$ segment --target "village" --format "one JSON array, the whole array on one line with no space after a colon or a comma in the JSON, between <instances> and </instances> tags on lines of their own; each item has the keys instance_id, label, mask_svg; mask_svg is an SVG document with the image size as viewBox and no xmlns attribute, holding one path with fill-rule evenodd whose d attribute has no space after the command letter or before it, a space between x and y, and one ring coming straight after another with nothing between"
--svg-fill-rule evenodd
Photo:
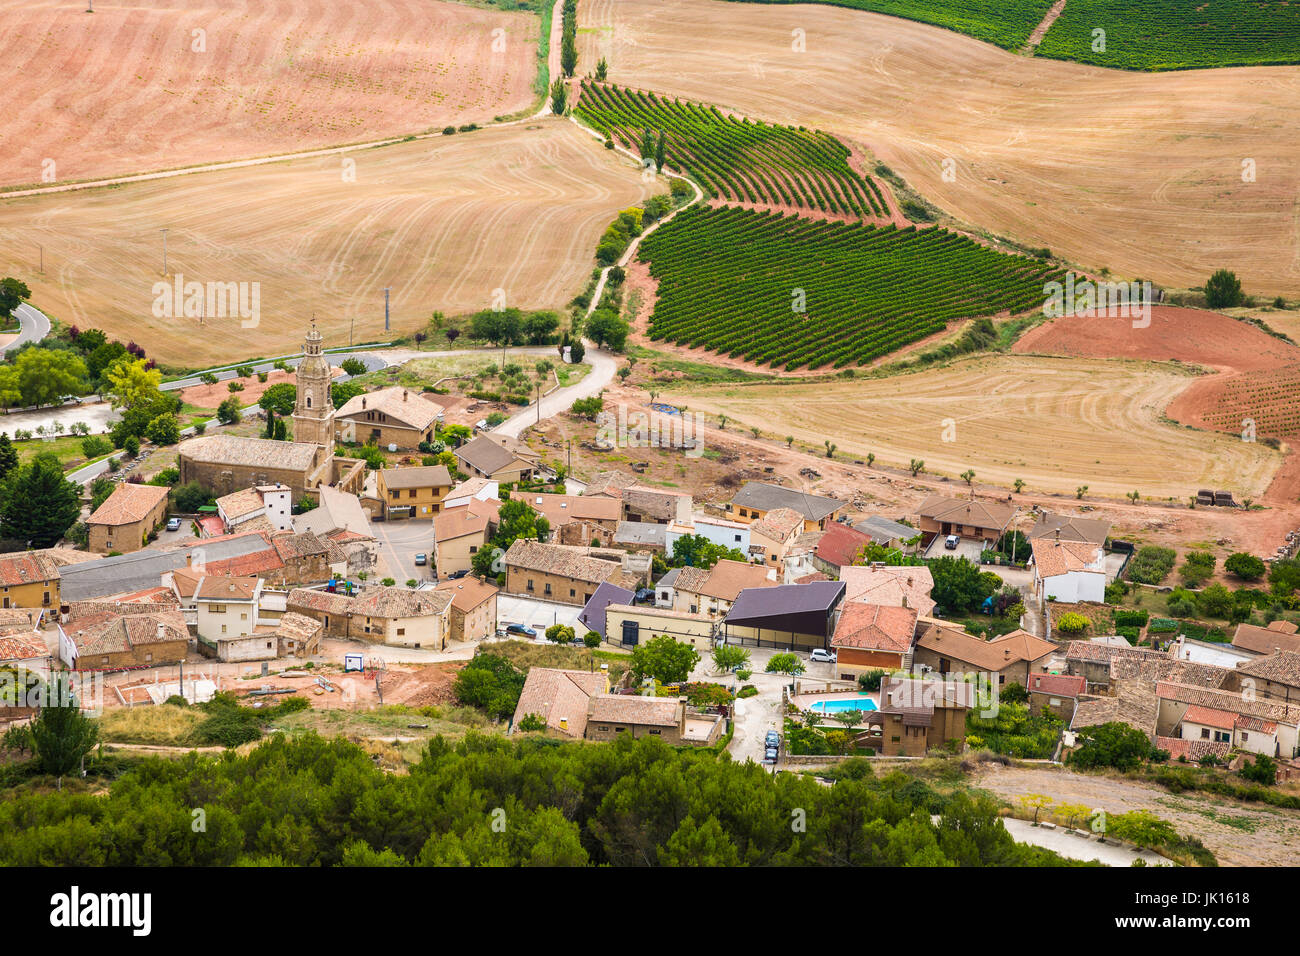
<instances>
[{"instance_id":1,"label":"village","mask_svg":"<svg viewBox=\"0 0 1300 956\"><path fill-rule=\"evenodd\" d=\"M1300 774L1300 626L1286 602L1265 598L1213 628L1175 605L1226 589L1201 574L1197 593L1159 584L1173 551L1124 541L1104 517L983 494L933 491L894 512L808 490L762 468L711 500L655 477L650 462L679 475L713 438L701 427L638 431L634 424L672 413L660 403L639 410L588 399L513 438L486 424L448 426L444 396L398 384L358 390L341 405L330 398L336 371L312 327L293 376L292 431L279 440L210 431L176 445L175 488L201 487L213 503L184 514L169 484L121 480L85 518L86 550L62 544L0 555L0 669L48 684L62 674L76 686L81 708L104 720L106 744L149 748L139 729L149 713L234 699L244 708L333 714L355 740L420 741L430 725L419 718L455 706L503 734L598 742L653 737L673 746L708 749L779 772L802 773L856 758L904 760L987 752L1060 766L1105 734L1132 731L1156 759L1286 784ZM10 727L23 727L39 710L16 698L3 711ZM355 453L360 437L391 454L376 467ZM598 460L634 450L639 457L622 469ZM574 441L593 468L569 471ZM376 729L365 714L403 714ZM1131 847L1132 858L1160 859L1148 848ZM1083 860L1097 849L1065 847Z\"/></svg>"}]
</instances>

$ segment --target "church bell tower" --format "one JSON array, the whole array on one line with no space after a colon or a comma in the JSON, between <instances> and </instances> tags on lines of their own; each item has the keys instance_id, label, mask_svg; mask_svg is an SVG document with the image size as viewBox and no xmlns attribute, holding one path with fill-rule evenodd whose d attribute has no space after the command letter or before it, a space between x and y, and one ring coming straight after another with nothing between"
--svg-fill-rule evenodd
<instances>
[{"instance_id":1,"label":"church bell tower","mask_svg":"<svg viewBox=\"0 0 1300 956\"><path fill-rule=\"evenodd\" d=\"M331 395L331 367L322 350L322 339L314 320L305 340L303 356L296 370L296 403L293 415L293 438L295 442L312 443L323 446L327 457L332 457L334 452L334 411Z\"/></svg>"}]
</instances>

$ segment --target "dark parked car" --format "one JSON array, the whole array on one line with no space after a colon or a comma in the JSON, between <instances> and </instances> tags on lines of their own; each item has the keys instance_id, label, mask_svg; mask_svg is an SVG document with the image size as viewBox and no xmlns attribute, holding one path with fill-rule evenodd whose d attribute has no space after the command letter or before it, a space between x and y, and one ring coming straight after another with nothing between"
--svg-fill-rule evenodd
<instances>
[{"instance_id":1,"label":"dark parked car","mask_svg":"<svg viewBox=\"0 0 1300 956\"><path fill-rule=\"evenodd\" d=\"M537 634L536 630L521 624L512 624L506 625L505 630L507 634L515 634L532 638L536 638Z\"/></svg>"},{"instance_id":2,"label":"dark parked car","mask_svg":"<svg viewBox=\"0 0 1300 956\"><path fill-rule=\"evenodd\" d=\"M768 731L766 735L765 744L767 748L779 748L780 740L779 734L775 731Z\"/></svg>"},{"instance_id":3,"label":"dark parked car","mask_svg":"<svg viewBox=\"0 0 1300 956\"><path fill-rule=\"evenodd\" d=\"M654 598L654 590L651 588L641 588L636 591L634 598L634 603L641 603Z\"/></svg>"},{"instance_id":4,"label":"dark parked car","mask_svg":"<svg viewBox=\"0 0 1300 956\"><path fill-rule=\"evenodd\" d=\"M765 753L764 762L771 763L776 763L778 759L778 749L775 747L767 747Z\"/></svg>"},{"instance_id":5,"label":"dark parked car","mask_svg":"<svg viewBox=\"0 0 1300 956\"><path fill-rule=\"evenodd\" d=\"M451 573L446 576L446 580L454 580L462 578L470 574L469 569L462 569Z\"/></svg>"}]
</instances>

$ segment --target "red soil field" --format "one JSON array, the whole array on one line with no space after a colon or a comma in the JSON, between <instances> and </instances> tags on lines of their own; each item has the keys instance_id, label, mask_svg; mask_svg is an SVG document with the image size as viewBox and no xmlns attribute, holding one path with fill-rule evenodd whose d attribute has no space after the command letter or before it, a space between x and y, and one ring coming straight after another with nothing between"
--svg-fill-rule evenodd
<instances>
[{"instance_id":1,"label":"red soil field","mask_svg":"<svg viewBox=\"0 0 1300 956\"><path fill-rule=\"evenodd\" d=\"M1133 328L1133 319L1117 317L1081 317L1057 319L1029 331L1015 344L1014 352L1159 361L1175 360L1217 370L1212 374L1193 379L1188 387L1172 398L1164 412L1169 418L1199 428L1238 433L1243 432L1248 421L1254 424L1255 437L1291 440L1294 445L1300 437L1300 349L1242 321L1213 312L1186 308L1154 307L1148 328ZM1300 453L1293 449L1268 490L1269 499L1294 503L1300 491Z\"/></svg>"},{"instance_id":2,"label":"red soil field","mask_svg":"<svg viewBox=\"0 0 1300 956\"><path fill-rule=\"evenodd\" d=\"M530 13L505 13L434 0L154 0L146 5L113 0L97 0L90 15L83 0L0 0L0 56L7 78L0 90L0 111L11 133L0 156L0 185L43 184L51 160L53 181L61 182L257 157L421 132L451 123L485 122L532 106L539 21Z\"/></svg>"}]
</instances>

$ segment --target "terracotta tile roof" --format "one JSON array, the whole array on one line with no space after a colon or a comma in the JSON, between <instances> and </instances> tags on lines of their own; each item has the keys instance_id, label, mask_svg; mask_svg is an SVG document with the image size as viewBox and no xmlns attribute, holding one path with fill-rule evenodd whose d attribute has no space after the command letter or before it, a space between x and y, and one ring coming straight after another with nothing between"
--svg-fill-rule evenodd
<instances>
[{"instance_id":1,"label":"terracotta tile roof","mask_svg":"<svg viewBox=\"0 0 1300 956\"><path fill-rule=\"evenodd\" d=\"M872 540L871 536L856 530L849 526L838 522L832 522L828 526L818 542L815 553L817 558L837 568L852 565L861 552Z\"/></svg>"},{"instance_id":2,"label":"terracotta tile roof","mask_svg":"<svg viewBox=\"0 0 1300 956\"><path fill-rule=\"evenodd\" d=\"M639 479L631 473L619 471L597 472L586 485L585 495L611 495L615 497L622 497L623 491L637 484Z\"/></svg>"},{"instance_id":3,"label":"terracotta tile roof","mask_svg":"<svg viewBox=\"0 0 1300 956\"><path fill-rule=\"evenodd\" d=\"M702 594L706 583L709 578L711 571L692 566L685 566L674 570L676 574L671 582L671 586L677 591L695 594Z\"/></svg>"},{"instance_id":4,"label":"terracotta tile roof","mask_svg":"<svg viewBox=\"0 0 1300 956\"><path fill-rule=\"evenodd\" d=\"M1053 696L1075 698L1086 692L1086 681L1084 677L1058 674L1031 674L1026 690L1031 693L1041 693Z\"/></svg>"},{"instance_id":5,"label":"terracotta tile roof","mask_svg":"<svg viewBox=\"0 0 1300 956\"><path fill-rule=\"evenodd\" d=\"M601 722L667 727L678 725L684 708L682 702L674 698L648 697L637 695L599 695L590 698L588 710L588 723Z\"/></svg>"},{"instance_id":6,"label":"terracotta tile roof","mask_svg":"<svg viewBox=\"0 0 1300 956\"><path fill-rule=\"evenodd\" d=\"M589 698L606 690L609 682L603 673L535 667L529 670L513 719L515 727L527 714L533 714L543 719L549 728L580 739L585 733ZM567 725L561 728L562 718Z\"/></svg>"},{"instance_id":7,"label":"terracotta tile roof","mask_svg":"<svg viewBox=\"0 0 1300 956\"><path fill-rule=\"evenodd\" d=\"M518 539L510 546L503 559L506 566L546 573L591 583L597 583L614 579L622 571L620 563L587 556L585 549L546 544L530 540Z\"/></svg>"},{"instance_id":8,"label":"terracotta tile roof","mask_svg":"<svg viewBox=\"0 0 1300 956\"><path fill-rule=\"evenodd\" d=\"M1272 622L1266 626L1268 630L1281 632L1287 634L1295 634L1300 631L1300 624L1293 622L1279 619Z\"/></svg>"},{"instance_id":9,"label":"terracotta tile roof","mask_svg":"<svg viewBox=\"0 0 1300 956\"><path fill-rule=\"evenodd\" d=\"M1226 757L1231 749L1231 743L1197 739L1188 739L1157 736L1155 747L1169 752L1172 761L1182 757L1188 762L1197 762L1204 757L1211 754L1221 758Z\"/></svg>"},{"instance_id":10,"label":"terracotta tile roof","mask_svg":"<svg viewBox=\"0 0 1300 956\"><path fill-rule=\"evenodd\" d=\"M727 601L735 601L742 590L749 588L774 587L778 583L769 579L767 569L760 565L726 559L718 561L710 571L697 592L707 596ZM677 579L676 589L691 591L691 578L684 574ZM683 577L687 577L687 585L683 585Z\"/></svg>"},{"instance_id":11,"label":"terracotta tile roof","mask_svg":"<svg viewBox=\"0 0 1300 956\"><path fill-rule=\"evenodd\" d=\"M261 494L253 488L241 489L216 499L216 505L229 521L235 521L239 518L264 509L265 503Z\"/></svg>"},{"instance_id":12,"label":"terracotta tile roof","mask_svg":"<svg viewBox=\"0 0 1300 956\"><path fill-rule=\"evenodd\" d=\"M318 612L339 615L350 613L354 599L343 594L305 588L295 588L289 592L286 598L286 609L291 610L307 609Z\"/></svg>"},{"instance_id":13,"label":"terracotta tile roof","mask_svg":"<svg viewBox=\"0 0 1300 956\"><path fill-rule=\"evenodd\" d=\"M1235 726L1237 719L1237 715L1232 713L1200 705L1189 705L1183 715L1182 720L1188 722L1231 731Z\"/></svg>"},{"instance_id":14,"label":"terracotta tile roof","mask_svg":"<svg viewBox=\"0 0 1300 956\"><path fill-rule=\"evenodd\" d=\"M918 507L918 515L935 521L966 525L1001 532L1012 518L1015 509L1011 504L977 499L954 499L939 495L931 495Z\"/></svg>"},{"instance_id":15,"label":"terracotta tile roof","mask_svg":"<svg viewBox=\"0 0 1300 956\"><path fill-rule=\"evenodd\" d=\"M323 624L316 619L294 612L286 612L280 617L274 632L277 638L297 641L307 643L323 630Z\"/></svg>"},{"instance_id":16,"label":"terracotta tile roof","mask_svg":"<svg viewBox=\"0 0 1300 956\"><path fill-rule=\"evenodd\" d=\"M612 524L619 522L621 514L621 505L619 501L605 496L571 495L528 493L518 493L513 497L523 501L547 517L553 529L574 520L602 521Z\"/></svg>"},{"instance_id":17,"label":"terracotta tile roof","mask_svg":"<svg viewBox=\"0 0 1300 956\"><path fill-rule=\"evenodd\" d=\"M814 572L795 579L794 583L799 584L806 584L821 581L829 581L834 579L822 572Z\"/></svg>"},{"instance_id":18,"label":"terracotta tile roof","mask_svg":"<svg viewBox=\"0 0 1300 956\"><path fill-rule=\"evenodd\" d=\"M443 407L423 397L425 393L412 391L401 386L392 386L352 397L334 413L336 420L361 416L369 412L380 412L395 422L359 421L361 425L404 425L423 432L443 414Z\"/></svg>"},{"instance_id":19,"label":"terracotta tile roof","mask_svg":"<svg viewBox=\"0 0 1300 956\"><path fill-rule=\"evenodd\" d=\"M282 570L286 565L274 548L268 547L258 551L225 559L207 562L204 568L208 574L229 574L235 576L260 575Z\"/></svg>"},{"instance_id":20,"label":"terracotta tile roof","mask_svg":"<svg viewBox=\"0 0 1300 956\"><path fill-rule=\"evenodd\" d=\"M471 499L469 503L445 510L434 517L435 541L440 542L451 540L473 534L481 534L487 531L489 524L496 521L501 503L495 500L487 501Z\"/></svg>"},{"instance_id":21,"label":"terracotta tile roof","mask_svg":"<svg viewBox=\"0 0 1300 956\"><path fill-rule=\"evenodd\" d=\"M1264 627L1243 623L1236 628L1231 645L1240 649L1261 654L1271 654L1281 651L1300 653L1300 636L1269 627Z\"/></svg>"},{"instance_id":22,"label":"terracotta tile roof","mask_svg":"<svg viewBox=\"0 0 1300 956\"><path fill-rule=\"evenodd\" d=\"M469 612L495 597L500 591L497 587L472 576L467 576L459 579L442 581L437 586L437 591L445 591L451 594L453 607L460 612Z\"/></svg>"},{"instance_id":23,"label":"terracotta tile roof","mask_svg":"<svg viewBox=\"0 0 1300 956\"><path fill-rule=\"evenodd\" d=\"M931 625L923 630L917 641L917 646L978 670L995 672L1014 664L1035 662L1054 653L1058 646L1020 631L1014 632L992 641L987 641L949 626Z\"/></svg>"},{"instance_id":24,"label":"terracotta tile roof","mask_svg":"<svg viewBox=\"0 0 1300 956\"><path fill-rule=\"evenodd\" d=\"M45 613L44 608L0 608L0 627L6 628L23 627L34 629L40 624Z\"/></svg>"},{"instance_id":25,"label":"terracotta tile roof","mask_svg":"<svg viewBox=\"0 0 1300 956\"><path fill-rule=\"evenodd\" d=\"M1300 707L1286 705L1282 703L1259 698L1253 700L1245 699L1239 691L1231 691L1160 681L1155 684L1155 697L1163 699L1198 705L1209 708L1294 726L1300 726Z\"/></svg>"},{"instance_id":26,"label":"terracotta tile roof","mask_svg":"<svg viewBox=\"0 0 1300 956\"><path fill-rule=\"evenodd\" d=\"M1234 726L1236 730L1259 732L1271 735L1277 734L1277 723L1253 716L1245 715L1236 715Z\"/></svg>"},{"instance_id":27,"label":"terracotta tile roof","mask_svg":"<svg viewBox=\"0 0 1300 956\"><path fill-rule=\"evenodd\" d=\"M228 601L237 602L252 601L258 589L259 580L256 576L206 575L201 579L194 595L194 601L219 602Z\"/></svg>"},{"instance_id":28,"label":"terracotta tile roof","mask_svg":"<svg viewBox=\"0 0 1300 956\"><path fill-rule=\"evenodd\" d=\"M930 569L924 566L902 566L896 567L871 565L840 567L840 580L846 584L846 600L888 605L905 606L915 609L922 616L928 616L934 611L935 601L929 596L934 584Z\"/></svg>"},{"instance_id":29,"label":"terracotta tile roof","mask_svg":"<svg viewBox=\"0 0 1300 956\"><path fill-rule=\"evenodd\" d=\"M145 604L178 605L177 597L171 588L159 586L125 593L107 596L103 600L107 602Z\"/></svg>"},{"instance_id":30,"label":"terracotta tile roof","mask_svg":"<svg viewBox=\"0 0 1300 956\"><path fill-rule=\"evenodd\" d=\"M1059 538L1064 541L1089 542L1102 546L1109 535L1111 525L1109 521L1084 517L1076 515L1063 515L1041 512L1028 536L1031 541L1040 538Z\"/></svg>"},{"instance_id":31,"label":"terracotta tile roof","mask_svg":"<svg viewBox=\"0 0 1300 956\"><path fill-rule=\"evenodd\" d=\"M212 435L192 438L180 443L177 450L181 456L192 461L226 465L305 471L311 467L319 452L319 446L312 443L289 442L229 435Z\"/></svg>"},{"instance_id":32,"label":"terracotta tile roof","mask_svg":"<svg viewBox=\"0 0 1300 956\"><path fill-rule=\"evenodd\" d=\"M130 651L136 647L175 641L189 641L189 632L179 611L153 611L123 615L98 614L72 620L65 626L64 631L77 648L79 656L103 655Z\"/></svg>"},{"instance_id":33,"label":"terracotta tile roof","mask_svg":"<svg viewBox=\"0 0 1300 956\"><path fill-rule=\"evenodd\" d=\"M115 526L134 523L142 520L168 496L170 488L163 486L158 486L123 482L118 485L109 496L87 520L87 524Z\"/></svg>"},{"instance_id":34,"label":"terracotta tile roof","mask_svg":"<svg viewBox=\"0 0 1300 956\"><path fill-rule=\"evenodd\" d=\"M917 623L917 612L913 609L856 602L843 604L831 642L832 647L880 650L905 654L910 649Z\"/></svg>"},{"instance_id":35,"label":"terracotta tile roof","mask_svg":"<svg viewBox=\"0 0 1300 956\"><path fill-rule=\"evenodd\" d=\"M41 583L60 579L59 569L50 558L38 552L15 552L0 555L0 586L10 587L33 583Z\"/></svg>"},{"instance_id":36,"label":"terracotta tile roof","mask_svg":"<svg viewBox=\"0 0 1300 956\"><path fill-rule=\"evenodd\" d=\"M328 555L329 547L324 541L313 532L308 531L297 533L283 533L275 535L272 539L272 545L282 560L287 561L302 558Z\"/></svg>"},{"instance_id":37,"label":"terracotta tile roof","mask_svg":"<svg viewBox=\"0 0 1300 956\"><path fill-rule=\"evenodd\" d=\"M1046 578L1054 577L1074 571L1085 571L1104 574L1104 556L1099 546L1093 543L1048 539L1038 539L1031 543L1033 561L1041 577Z\"/></svg>"},{"instance_id":38,"label":"terracotta tile roof","mask_svg":"<svg viewBox=\"0 0 1300 956\"><path fill-rule=\"evenodd\" d=\"M1237 666L1238 673L1294 687L1300 687L1300 653L1283 651L1255 659Z\"/></svg>"},{"instance_id":39,"label":"terracotta tile roof","mask_svg":"<svg viewBox=\"0 0 1300 956\"><path fill-rule=\"evenodd\" d=\"M29 631L24 633L7 634L0 637L0 661L20 661L37 659L52 656L44 639L38 634Z\"/></svg>"},{"instance_id":40,"label":"terracotta tile roof","mask_svg":"<svg viewBox=\"0 0 1300 956\"><path fill-rule=\"evenodd\" d=\"M386 619L400 619L441 615L452 603L452 594L441 590L415 590L399 586L368 588L353 600L351 614Z\"/></svg>"},{"instance_id":41,"label":"terracotta tile roof","mask_svg":"<svg viewBox=\"0 0 1300 956\"><path fill-rule=\"evenodd\" d=\"M797 531L801 530L804 522L804 515L790 508L783 507L767 512L763 518L752 523L750 527L751 535L759 535L775 541L782 542L795 535Z\"/></svg>"},{"instance_id":42,"label":"terracotta tile roof","mask_svg":"<svg viewBox=\"0 0 1300 956\"><path fill-rule=\"evenodd\" d=\"M977 702L975 685L969 682L934 679L916 679L887 676L883 679L879 694L879 710L883 713L932 712L937 707L973 708Z\"/></svg>"},{"instance_id":43,"label":"terracotta tile roof","mask_svg":"<svg viewBox=\"0 0 1300 956\"><path fill-rule=\"evenodd\" d=\"M451 488L452 480L446 465L392 468L381 469L378 473L378 478L387 489L418 489L436 487Z\"/></svg>"}]
</instances>

